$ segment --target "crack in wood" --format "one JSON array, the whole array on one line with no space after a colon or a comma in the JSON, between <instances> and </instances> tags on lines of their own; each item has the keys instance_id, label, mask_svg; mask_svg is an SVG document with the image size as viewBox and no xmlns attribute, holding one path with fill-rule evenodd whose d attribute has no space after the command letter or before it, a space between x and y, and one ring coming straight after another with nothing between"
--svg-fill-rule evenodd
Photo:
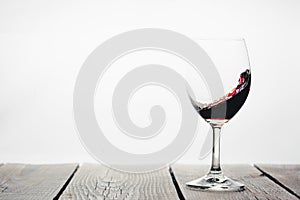
<instances>
[{"instance_id":1,"label":"crack in wood","mask_svg":"<svg viewBox=\"0 0 300 200\"><path fill-rule=\"evenodd\" d=\"M1 194L2 193L9 188L7 187L9 186L0 186L1 190Z\"/></svg>"},{"instance_id":2,"label":"crack in wood","mask_svg":"<svg viewBox=\"0 0 300 200\"><path fill-rule=\"evenodd\" d=\"M8 187L6 183L7 183L7 180L0 183L0 188L1 192L0 190L1 193L5 191L7 188Z\"/></svg>"}]
</instances>

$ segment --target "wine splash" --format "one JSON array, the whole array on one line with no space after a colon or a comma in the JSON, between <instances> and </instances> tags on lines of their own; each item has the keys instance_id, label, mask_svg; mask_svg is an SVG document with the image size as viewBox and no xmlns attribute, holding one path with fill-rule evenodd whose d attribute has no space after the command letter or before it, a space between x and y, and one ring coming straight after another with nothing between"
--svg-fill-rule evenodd
<instances>
[{"instance_id":1,"label":"wine splash","mask_svg":"<svg viewBox=\"0 0 300 200\"><path fill-rule=\"evenodd\" d=\"M247 69L247 70L240 74L240 79L239 77L238 85L230 92L226 95L219 99L209 104L201 104L193 102L193 104L197 111L204 119L208 121L213 120L227 120L227 121L233 117L239 110L243 105L246 100L249 93L251 82L251 75L250 70ZM225 108L226 106L226 111L224 114ZM212 115L213 112L213 117Z\"/></svg>"}]
</instances>

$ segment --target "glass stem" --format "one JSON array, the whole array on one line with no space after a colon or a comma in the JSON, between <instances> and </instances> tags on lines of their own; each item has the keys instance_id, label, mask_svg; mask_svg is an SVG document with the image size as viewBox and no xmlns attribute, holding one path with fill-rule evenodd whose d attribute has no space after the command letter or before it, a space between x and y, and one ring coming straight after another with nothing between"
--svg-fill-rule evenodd
<instances>
[{"instance_id":1,"label":"glass stem","mask_svg":"<svg viewBox=\"0 0 300 200\"><path fill-rule=\"evenodd\" d=\"M212 157L212 161L211 168L209 173L214 174L221 174L222 172L220 164L220 140L221 126L211 125L213 130L213 140Z\"/></svg>"}]
</instances>

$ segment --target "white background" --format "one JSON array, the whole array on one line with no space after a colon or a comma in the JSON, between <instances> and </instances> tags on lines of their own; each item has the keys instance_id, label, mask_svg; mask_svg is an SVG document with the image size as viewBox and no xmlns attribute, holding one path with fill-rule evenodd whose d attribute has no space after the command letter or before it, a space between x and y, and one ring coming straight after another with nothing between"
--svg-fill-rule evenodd
<instances>
[{"instance_id":1,"label":"white background","mask_svg":"<svg viewBox=\"0 0 300 200\"><path fill-rule=\"evenodd\" d=\"M249 97L245 105L235 118L225 127L222 142L222 163L300 163L300 133L298 129L300 88L299 80L300 14L300 0L268 1L264 0L234 1L199 1L157 0L147 1L143 0L115 1L6 1L0 2L0 162L56 163L61 162L95 162L82 146L74 128L72 108L72 93L77 74L82 64L92 50L112 36L133 29L151 27L170 29L192 37L207 36L211 37L240 36L246 38L251 61L253 80ZM208 164L210 158L198 162L197 158L203 141L201 134L179 162L193 162ZM207 128L206 124L202 121L203 127Z\"/></svg>"}]
</instances>

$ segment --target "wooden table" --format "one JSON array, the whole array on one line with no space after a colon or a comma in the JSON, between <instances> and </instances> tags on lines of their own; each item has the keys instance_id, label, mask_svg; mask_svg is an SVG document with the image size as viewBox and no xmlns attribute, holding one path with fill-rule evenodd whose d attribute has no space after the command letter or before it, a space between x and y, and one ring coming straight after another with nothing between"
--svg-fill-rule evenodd
<instances>
[{"instance_id":1,"label":"wooden table","mask_svg":"<svg viewBox=\"0 0 300 200\"><path fill-rule=\"evenodd\" d=\"M156 199L160 200L169 199L173 200L180 199L239 199L300 199L300 165L262 165L258 164L253 166L249 165L227 165L223 166L224 172L233 179L238 179L246 185L246 189L241 192L206 192L189 190L185 186L185 182L199 177L207 172L209 166L181 165L175 165L170 168L166 168L155 172L140 174L121 173L97 164L84 164L80 165L76 164L42 165L10 164L5 164L0 166L0 200L6 199L10 200L15 199L104 199Z\"/></svg>"}]
</instances>

